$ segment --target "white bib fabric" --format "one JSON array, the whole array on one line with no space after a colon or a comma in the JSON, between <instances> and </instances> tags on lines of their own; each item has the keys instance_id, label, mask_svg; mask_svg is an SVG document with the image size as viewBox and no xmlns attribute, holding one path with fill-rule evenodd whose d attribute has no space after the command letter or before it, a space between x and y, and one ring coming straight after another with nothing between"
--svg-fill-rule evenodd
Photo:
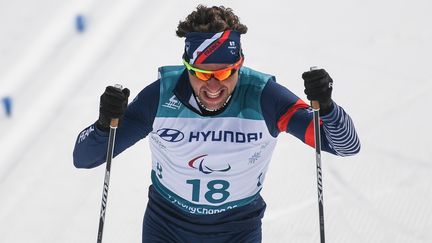
<instances>
[{"instance_id":1,"label":"white bib fabric","mask_svg":"<svg viewBox=\"0 0 432 243\"><path fill-rule=\"evenodd\" d=\"M200 119L188 118L155 118L154 129L149 138L152 152L153 170L155 172L157 181L152 181L158 189L164 191L171 196L170 200L188 206L188 211L198 211L193 209L199 205L221 210L229 206L233 207L243 205L252 201L261 189L276 141L269 133L264 121L250 120L234 117L224 118L204 118Z\"/></svg>"}]
</instances>

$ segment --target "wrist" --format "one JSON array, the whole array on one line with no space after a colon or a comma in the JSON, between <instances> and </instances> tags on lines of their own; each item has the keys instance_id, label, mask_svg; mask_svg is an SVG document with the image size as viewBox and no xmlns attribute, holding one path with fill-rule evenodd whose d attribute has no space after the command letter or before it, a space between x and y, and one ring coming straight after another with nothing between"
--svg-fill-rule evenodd
<instances>
[{"instance_id":1,"label":"wrist","mask_svg":"<svg viewBox=\"0 0 432 243\"><path fill-rule=\"evenodd\" d=\"M109 119L107 119L102 115L100 115L99 118L96 123L96 127L100 130L105 132L109 131L109 123L110 123Z\"/></svg>"},{"instance_id":2,"label":"wrist","mask_svg":"<svg viewBox=\"0 0 432 243\"><path fill-rule=\"evenodd\" d=\"M319 112L321 116L324 116L332 112L334 108L334 101L333 103L332 99L328 99L330 100L324 102L320 102L320 112Z\"/></svg>"}]
</instances>

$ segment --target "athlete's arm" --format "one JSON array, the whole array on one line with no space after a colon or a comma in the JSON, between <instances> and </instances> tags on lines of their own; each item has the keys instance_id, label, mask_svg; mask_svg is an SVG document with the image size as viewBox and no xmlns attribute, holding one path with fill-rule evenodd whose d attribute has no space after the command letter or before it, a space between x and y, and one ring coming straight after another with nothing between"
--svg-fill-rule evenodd
<instances>
[{"instance_id":1,"label":"athlete's arm","mask_svg":"<svg viewBox=\"0 0 432 243\"><path fill-rule=\"evenodd\" d=\"M142 90L137 96L128 106L125 115L121 120L118 128L116 134L114 150L114 157L141 139L146 137L152 130L153 122L156 115L157 108L159 101L159 89L160 83L159 79ZM103 131L97 128L96 124L93 124L86 128L78 135L73 152L73 159L75 167L80 168L93 168L105 162L106 158L106 152L109 132Z\"/></svg>"},{"instance_id":2,"label":"athlete's arm","mask_svg":"<svg viewBox=\"0 0 432 243\"><path fill-rule=\"evenodd\" d=\"M261 105L266 123L271 134L275 137L281 132L287 132L298 138L305 143L313 147L314 146L313 125L313 115L312 111L308 105L285 87L276 83L274 79L270 79L267 83L261 95ZM336 155L343 156L353 155L359 152L360 148L360 143L352 121L348 114L339 106L333 102L333 107L329 113L321 117L321 142L322 150Z\"/></svg>"}]
</instances>

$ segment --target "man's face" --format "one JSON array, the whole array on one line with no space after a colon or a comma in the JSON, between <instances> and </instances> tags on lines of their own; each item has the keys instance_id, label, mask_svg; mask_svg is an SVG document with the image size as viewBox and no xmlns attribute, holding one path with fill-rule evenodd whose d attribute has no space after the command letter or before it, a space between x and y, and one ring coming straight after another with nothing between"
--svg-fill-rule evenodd
<instances>
[{"instance_id":1,"label":"man's face","mask_svg":"<svg viewBox=\"0 0 432 243\"><path fill-rule=\"evenodd\" d=\"M203 81L199 79L195 76L189 73L189 77L191 85L195 94L203 105L210 110L217 110L223 107L223 106L229 97L232 93L237 83L238 79L238 68L236 72L226 79L222 81L217 80L213 75L208 81ZM193 66L200 69L212 71L221 69L226 68L230 64L197 64Z\"/></svg>"}]
</instances>

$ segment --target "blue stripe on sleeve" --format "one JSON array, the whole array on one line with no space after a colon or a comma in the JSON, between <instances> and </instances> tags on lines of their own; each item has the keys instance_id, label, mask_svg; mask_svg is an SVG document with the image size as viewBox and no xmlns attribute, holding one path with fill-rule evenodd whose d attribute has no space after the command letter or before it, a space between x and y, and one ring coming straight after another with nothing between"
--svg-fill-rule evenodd
<instances>
[{"instance_id":1,"label":"blue stripe on sleeve","mask_svg":"<svg viewBox=\"0 0 432 243\"><path fill-rule=\"evenodd\" d=\"M349 116L343 109L343 108L335 104L334 108L332 112L326 115L321 117L324 122L323 128L324 134L329 143L333 150L335 151L336 155L343 156L347 156L356 154L360 151L361 145L352 120Z\"/></svg>"}]
</instances>

